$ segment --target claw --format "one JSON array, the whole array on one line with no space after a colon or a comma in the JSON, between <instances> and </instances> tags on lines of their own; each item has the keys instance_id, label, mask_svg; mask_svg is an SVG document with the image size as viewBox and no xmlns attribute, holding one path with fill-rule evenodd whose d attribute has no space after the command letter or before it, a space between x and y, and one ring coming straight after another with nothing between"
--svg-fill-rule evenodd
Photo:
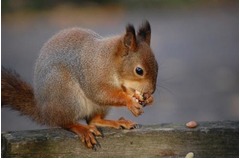
<instances>
[{"instance_id":1,"label":"claw","mask_svg":"<svg viewBox=\"0 0 240 159\"><path fill-rule=\"evenodd\" d=\"M102 128L98 127L99 132L101 133L100 137L103 138L105 137L103 133L103 132Z\"/></svg>"},{"instance_id":2,"label":"claw","mask_svg":"<svg viewBox=\"0 0 240 159\"><path fill-rule=\"evenodd\" d=\"M96 145L95 143L92 147L92 150L97 151L98 148L102 148L101 147L100 143L96 140Z\"/></svg>"},{"instance_id":3,"label":"claw","mask_svg":"<svg viewBox=\"0 0 240 159\"><path fill-rule=\"evenodd\" d=\"M79 124L75 124L73 125L69 125L67 128L71 131L75 133L80 137L82 142L85 143L85 144L87 148L91 148L96 151L97 149L97 147L101 147L101 146L97 140L96 141L96 136L100 136L101 134L97 129L96 127L92 126L86 126Z\"/></svg>"},{"instance_id":4,"label":"claw","mask_svg":"<svg viewBox=\"0 0 240 159\"><path fill-rule=\"evenodd\" d=\"M100 148L101 148L101 144L98 142L96 146Z\"/></svg>"},{"instance_id":5,"label":"claw","mask_svg":"<svg viewBox=\"0 0 240 159\"><path fill-rule=\"evenodd\" d=\"M127 120L123 117L121 117L117 120Z\"/></svg>"},{"instance_id":6,"label":"claw","mask_svg":"<svg viewBox=\"0 0 240 159\"><path fill-rule=\"evenodd\" d=\"M133 127L136 129L138 129L142 127L142 125L138 124L137 124Z\"/></svg>"},{"instance_id":7,"label":"claw","mask_svg":"<svg viewBox=\"0 0 240 159\"><path fill-rule=\"evenodd\" d=\"M123 130L124 128L125 127L121 126L120 125L119 130Z\"/></svg>"},{"instance_id":8,"label":"claw","mask_svg":"<svg viewBox=\"0 0 240 159\"><path fill-rule=\"evenodd\" d=\"M133 129L136 129L138 127L137 124L133 126Z\"/></svg>"},{"instance_id":9,"label":"claw","mask_svg":"<svg viewBox=\"0 0 240 159\"><path fill-rule=\"evenodd\" d=\"M93 145L92 150L97 151L97 149L96 145Z\"/></svg>"}]
</instances>

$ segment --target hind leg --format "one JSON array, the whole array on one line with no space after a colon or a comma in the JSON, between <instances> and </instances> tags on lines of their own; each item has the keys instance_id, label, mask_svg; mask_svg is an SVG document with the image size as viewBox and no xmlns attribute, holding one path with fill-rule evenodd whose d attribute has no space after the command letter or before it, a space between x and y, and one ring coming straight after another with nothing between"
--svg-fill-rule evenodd
<instances>
[{"instance_id":1,"label":"hind leg","mask_svg":"<svg viewBox=\"0 0 240 159\"><path fill-rule=\"evenodd\" d=\"M72 78L70 73L65 67L58 65L58 68L52 68L52 72L46 75L45 77L53 80L47 80L44 84L43 82L43 87L39 87L39 93L37 97L40 102L38 103L41 108L42 115L44 119L44 123L45 123L51 126L59 126L75 133L78 135L88 148L94 148L98 143L95 137L101 135L95 126L83 125L77 122L79 119L83 119L89 113L84 105L84 95L78 82L76 79Z\"/></svg>"},{"instance_id":2,"label":"hind leg","mask_svg":"<svg viewBox=\"0 0 240 159\"><path fill-rule=\"evenodd\" d=\"M73 132L78 135L81 139L82 142L86 144L85 145L89 148L93 148L93 149L97 147L95 146L100 146L100 145L96 139L95 136L101 136L101 134L94 125L84 125L77 123L78 124L73 124L63 127L66 129Z\"/></svg>"},{"instance_id":3,"label":"hind leg","mask_svg":"<svg viewBox=\"0 0 240 159\"><path fill-rule=\"evenodd\" d=\"M136 123L129 120L127 120L123 118L121 118L118 120L117 121L109 120L104 119L104 116L100 114L97 114L94 116L88 121L89 125L92 125L102 127L109 127L117 129L121 129L122 128L127 129L131 129L136 128L137 124Z\"/></svg>"}]
</instances>

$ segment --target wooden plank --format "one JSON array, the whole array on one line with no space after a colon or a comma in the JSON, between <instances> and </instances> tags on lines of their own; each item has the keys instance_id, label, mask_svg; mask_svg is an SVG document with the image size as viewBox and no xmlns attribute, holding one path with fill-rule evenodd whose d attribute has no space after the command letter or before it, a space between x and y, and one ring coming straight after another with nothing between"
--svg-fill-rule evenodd
<instances>
[{"instance_id":1,"label":"wooden plank","mask_svg":"<svg viewBox=\"0 0 240 159\"><path fill-rule=\"evenodd\" d=\"M104 138L97 138L101 145L101 147L96 151L86 148L75 134L59 128L40 130L8 132L2 133L2 157L104 157L102 158L109 157L185 157L187 153L192 152L194 153L194 157L239 157L239 121L220 121L218 122L199 122L199 127L192 129L186 128L185 124L162 124L147 126L141 126L140 128L132 130L125 130L103 129Z\"/></svg>"}]
</instances>

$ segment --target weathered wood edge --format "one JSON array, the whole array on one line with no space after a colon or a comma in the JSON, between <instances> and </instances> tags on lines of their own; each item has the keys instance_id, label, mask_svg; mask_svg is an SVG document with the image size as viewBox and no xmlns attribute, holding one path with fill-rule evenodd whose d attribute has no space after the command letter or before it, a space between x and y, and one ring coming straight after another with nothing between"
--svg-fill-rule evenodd
<instances>
[{"instance_id":1,"label":"weathered wood edge","mask_svg":"<svg viewBox=\"0 0 240 159\"><path fill-rule=\"evenodd\" d=\"M217 122L198 122L199 126L193 129L187 128L184 123L172 124L159 124L147 126L140 126L140 128L132 130L128 130L102 129L105 139L97 138L102 145L102 147L95 152L87 149L80 143L77 135L59 128L26 131L4 132L1 134L2 144L2 157L184 157L184 154L192 150L195 151L196 157L238 157L239 153L239 121L219 121ZM217 144L215 145L208 145L210 144ZM221 154L222 151L225 154Z\"/></svg>"}]
</instances>

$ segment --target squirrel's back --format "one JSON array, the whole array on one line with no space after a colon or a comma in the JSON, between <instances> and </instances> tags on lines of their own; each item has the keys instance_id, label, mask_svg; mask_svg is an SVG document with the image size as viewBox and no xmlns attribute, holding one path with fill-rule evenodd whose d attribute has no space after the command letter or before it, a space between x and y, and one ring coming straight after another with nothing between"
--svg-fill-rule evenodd
<instances>
[{"instance_id":1,"label":"squirrel's back","mask_svg":"<svg viewBox=\"0 0 240 159\"><path fill-rule=\"evenodd\" d=\"M48 109L55 109L55 113L59 111L63 117L68 115L60 111L66 109L63 107L67 107L68 112L71 116L75 116L76 120L83 118L84 116L88 116L97 111L102 112L106 111L108 107L99 107L98 102L94 97L97 92L101 93L101 84L105 81L113 82L115 86L120 87L120 83L116 79L115 74L116 70L114 62L115 52L119 51L117 46L120 41L120 36L104 38L92 31L79 28L73 28L64 30L58 33L45 43L41 50L35 66L34 77L34 93L37 105L41 110L45 109L44 112L50 112L48 119L45 116L45 120L50 121L55 117L54 122L60 118L55 114L54 114ZM65 117L66 121L65 123L71 122ZM54 105L54 108L50 107Z\"/></svg>"},{"instance_id":2,"label":"squirrel's back","mask_svg":"<svg viewBox=\"0 0 240 159\"><path fill-rule=\"evenodd\" d=\"M117 45L119 45L121 35L112 37L104 38L92 31L87 29L77 28L64 29L66 30L61 31L48 40L44 45L41 50L35 66L34 79L34 86L35 94L37 98L44 94L39 90L42 90L47 81L54 76L53 70L59 68L64 68L71 74L71 78L76 79L79 83L84 91L89 96L95 93L100 81L99 79L111 80L115 80L114 74L106 76L106 72L115 72L115 66L111 67L113 65L114 57L114 52L119 51Z\"/></svg>"}]
</instances>

